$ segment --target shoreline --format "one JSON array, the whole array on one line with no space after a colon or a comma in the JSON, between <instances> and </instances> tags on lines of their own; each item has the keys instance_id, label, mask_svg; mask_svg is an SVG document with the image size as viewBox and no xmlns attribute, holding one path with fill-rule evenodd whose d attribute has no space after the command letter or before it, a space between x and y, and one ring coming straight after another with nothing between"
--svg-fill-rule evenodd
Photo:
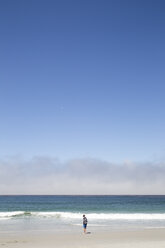
<instances>
[{"instance_id":1,"label":"shoreline","mask_svg":"<svg viewBox=\"0 0 165 248\"><path fill-rule=\"evenodd\" d=\"M126 230L122 229L118 230L106 230L99 232L99 230L94 230L96 231L89 230L90 234L83 234L83 229L75 231L70 230L67 232L62 232L61 230L57 232L50 231L24 232L10 232L0 233L0 246L11 248L13 247L18 248L22 247L23 248L51 248L55 247L62 248L66 247L71 248L108 248L109 246L112 248L117 248L121 247L128 248L134 247L132 248L156 248L154 247L165 248L165 228L150 228L152 229Z\"/></svg>"}]
</instances>

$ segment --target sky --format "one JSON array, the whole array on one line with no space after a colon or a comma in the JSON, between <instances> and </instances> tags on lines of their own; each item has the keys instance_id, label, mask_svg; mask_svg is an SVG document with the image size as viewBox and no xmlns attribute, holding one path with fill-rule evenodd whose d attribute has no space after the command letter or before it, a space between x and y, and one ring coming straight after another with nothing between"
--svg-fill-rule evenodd
<instances>
[{"instance_id":1,"label":"sky","mask_svg":"<svg viewBox=\"0 0 165 248\"><path fill-rule=\"evenodd\" d=\"M47 0L0 0L0 177L1 181L0 194L11 193L50 193L49 186L44 192L44 187L40 187L44 180L51 181L55 193L98 193L102 194L152 193L165 193L162 189L164 179L162 175L165 165L165 65L165 31L165 2L160 0ZM83 184L79 185L82 169L86 170L91 169L85 182L92 181L89 192ZM62 178L67 177L65 185L56 179L59 172ZM27 180L21 192L19 190L22 179L26 176ZM151 187L147 186L147 174L151 174L150 180ZM50 168L44 177L45 167ZM14 178L11 185L11 176L15 171ZM100 170L105 172L100 179ZM27 173L27 164L31 173ZM93 178L94 171L98 176ZM109 182L105 176L109 174ZM35 181L38 177L38 187ZM71 173L75 175L74 181ZM57 180L57 186L53 180ZM116 179L115 183L112 178Z\"/></svg>"}]
</instances>

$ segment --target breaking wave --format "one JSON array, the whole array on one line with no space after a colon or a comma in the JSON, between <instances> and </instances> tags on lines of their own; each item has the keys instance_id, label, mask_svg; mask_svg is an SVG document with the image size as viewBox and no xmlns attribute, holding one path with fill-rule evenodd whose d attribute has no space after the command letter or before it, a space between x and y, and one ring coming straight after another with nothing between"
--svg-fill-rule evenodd
<instances>
[{"instance_id":1,"label":"breaking wave","mask_svg":"<svg viewBox=\"0 0 165 248\"><path fill-rule=\"evenodd\" d=\"M165 213L88 213L90 214L86 214L88 219L97 221L98 220L165 220ZM75 220L82 219L82 217L83 213L63 212L38 212L16 211L12 211L10 212L0 212L0 220L15 218L24 217L49 218L66 219Z\"/></svg>"}]
</instances>

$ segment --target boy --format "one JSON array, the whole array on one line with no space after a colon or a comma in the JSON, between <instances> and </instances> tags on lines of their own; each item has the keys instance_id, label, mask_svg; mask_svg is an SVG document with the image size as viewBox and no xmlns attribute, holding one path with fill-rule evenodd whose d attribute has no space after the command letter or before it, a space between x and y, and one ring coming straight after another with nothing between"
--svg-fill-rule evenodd
<instances>
[{"instance_id":1,"label":"boy","mask_svg":"<svg viewBox=\"0 0 165 248\"><path fill-rule=\"evenodd\" d=\"M83 224L84 232L86 235L86 230L88 221L85 215L83 215Z\"/></svg>"}]
</instances>

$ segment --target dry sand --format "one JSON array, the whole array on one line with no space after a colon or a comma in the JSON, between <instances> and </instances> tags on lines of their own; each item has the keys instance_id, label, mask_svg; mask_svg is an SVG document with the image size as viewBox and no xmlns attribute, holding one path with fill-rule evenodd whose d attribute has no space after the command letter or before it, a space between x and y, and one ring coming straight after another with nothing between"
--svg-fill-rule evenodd
<instances>
[{"instance_id":1,"label":"dry sand","mask_svg":"<svg viewBox=\"0 0 165 248\"><path fill-rule=\"evenodd\" d=\"M142 230L126 231L121 230L116 231L92 232L86 235L82 233L76 232L65 233L59 232L51 233L43 232L23 233L19 232L11 233L0 233L0 247L17 248L50 248L56 247L61 248L110 248L108 247L115 248L165 248L165 229L146 229Z\"/></svg>"}]
</instances>

